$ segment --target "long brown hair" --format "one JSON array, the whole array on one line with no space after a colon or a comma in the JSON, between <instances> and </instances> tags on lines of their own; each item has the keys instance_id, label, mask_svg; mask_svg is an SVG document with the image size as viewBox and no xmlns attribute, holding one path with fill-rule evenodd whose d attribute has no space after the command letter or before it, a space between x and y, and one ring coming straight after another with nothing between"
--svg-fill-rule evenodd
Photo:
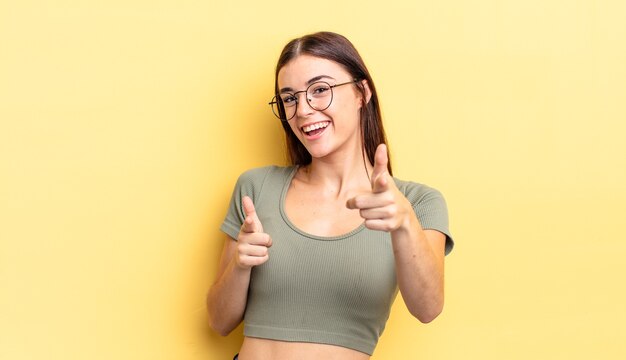
<instances>
[{"instance_id":1,"label":"long brown hair","mask_svg":"<svg viewBox=\"0 0 626 360\"><path fill-rule=\"evenodd\" d=\"M375 85L359 53L350 41L342 35L330 32L319 32L291 40L284 48L277 63L275 75L275 93L278 94L278 74L282 67L299 55L308 55L333 61L341 65L354 79L366 80L371 92L371 99L362 106L360 115L361 123L360 129L364 155L373 166L375 152L378 145L382 143L387 144L385 132L383 127L381 113ZM289 159L292 165L309 165L312 160L311 156L293 132L287 122L283 120L282 125L285 132ZM359 81L356 86L361 92L365 103L366 95L364 87ZM391 162L388 158L388 172L392 174Z\"/></svg>"}]
</instances>

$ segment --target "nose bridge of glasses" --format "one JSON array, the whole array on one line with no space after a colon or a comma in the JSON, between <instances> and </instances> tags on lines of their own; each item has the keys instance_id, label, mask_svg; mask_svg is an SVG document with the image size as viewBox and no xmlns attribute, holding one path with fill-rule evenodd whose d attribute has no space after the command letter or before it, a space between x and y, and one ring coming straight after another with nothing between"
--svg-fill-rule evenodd
<instances>
[{"instance_id":1,"label":"nose bridge of glasses","mask_svg":"<svg viewBox=\"0 0 626 360\"><path fill-rule=\"evenodd\" d=\"M299 91L294 93L294 96L296 100L296 106L294 110L294 114L299 113L303 116L311 112L316 110L312 103L313 102L313 98L309 96L308 89L306 90ZM299 94L301 93L305 93L304 94L306 101L301 103L299 100L300 98Z\"/></svg>"},{"instance_id":2,"label":"nose bridge of glasses","mask_svg":"<svg viewBox=\"0 0 626 360\"><path fill-rule=\"evenodd\" d=\"M308 90L307 88L307 90L303 90L292 93L295 99L297 104L300 103L300 99L299 94L304 93L305 95L305 99L309 102L312 100L309 95Z\"/></svg>"}]
</instances>

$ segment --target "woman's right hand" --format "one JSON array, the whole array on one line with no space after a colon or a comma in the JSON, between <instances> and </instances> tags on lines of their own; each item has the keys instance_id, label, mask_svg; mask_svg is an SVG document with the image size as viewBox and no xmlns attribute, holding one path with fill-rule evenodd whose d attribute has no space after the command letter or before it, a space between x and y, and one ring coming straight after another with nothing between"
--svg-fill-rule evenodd
<instances>
[{"instance_id":1,"label":"woman's right hand","mask_svg":"<svg viewBox=\"0 0 626 360\"><path fill-rule=\"evenodd\" d=\"M269 253L268 249L272 244L272 239L268 234L264 233L262 225L257 215L252 199L248 196L244 196L242 202L246 218L242 226L237 239L237 250L235 254L236 265L242 269L250 269L255 266L265 263L269 258Z\"/></svg>"}]
</instances>

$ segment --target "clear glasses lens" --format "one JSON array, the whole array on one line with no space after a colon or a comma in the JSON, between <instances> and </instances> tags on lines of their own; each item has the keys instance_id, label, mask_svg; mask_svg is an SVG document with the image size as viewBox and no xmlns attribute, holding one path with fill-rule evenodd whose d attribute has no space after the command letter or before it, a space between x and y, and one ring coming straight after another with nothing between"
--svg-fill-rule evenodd
<instances>
[{"instance_id":1,"label":"clear glasses lens","mask_svg":"<svg viewBox=\"0 0 626 360\"><path fill-rule=\"evenodd\" d=\"M311 108L317 111L322 111L327 109L332 102L333 94L331 85L325 82L315 82L308 87L306 91L306 100ZM277 117L283 121L287 121L293 118L297 110L298 102L299 100L298 93L282 93L279 95L274 97L271 103L273 112Z\"/></svg>"},{"instance_id":2,"label":"clear glasses lens","mask_svg":"<svg viewBox=\"0 0 626 360\"><path fill-rule=\"evenodd\" d=\"M318 82L310 85L307 89L307 98L312 105L311 105L314 109L318 110L322 110L327 108L330 104L329 100L332 99L332 89L328 83L322 82Z\"/></svg>"}]
</instances>

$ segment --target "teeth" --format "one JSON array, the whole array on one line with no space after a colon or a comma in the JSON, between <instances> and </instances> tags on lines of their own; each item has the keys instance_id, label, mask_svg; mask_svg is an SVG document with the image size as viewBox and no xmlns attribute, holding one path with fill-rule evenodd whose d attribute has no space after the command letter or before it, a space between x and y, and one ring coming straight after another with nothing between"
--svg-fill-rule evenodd
<instances>
[{"instance_id":1,"label":"teeth","mask_svg":"<svg viewBox=\"0 0 626 360\"><path fill-rule=\"evenodd\" d=\"M329 122L319 122L321 123L317 123L310 125L306 126L302 128L304 132L309 132L318 129L327 127L329 124Z\"/></svg>"}]
</instances>

